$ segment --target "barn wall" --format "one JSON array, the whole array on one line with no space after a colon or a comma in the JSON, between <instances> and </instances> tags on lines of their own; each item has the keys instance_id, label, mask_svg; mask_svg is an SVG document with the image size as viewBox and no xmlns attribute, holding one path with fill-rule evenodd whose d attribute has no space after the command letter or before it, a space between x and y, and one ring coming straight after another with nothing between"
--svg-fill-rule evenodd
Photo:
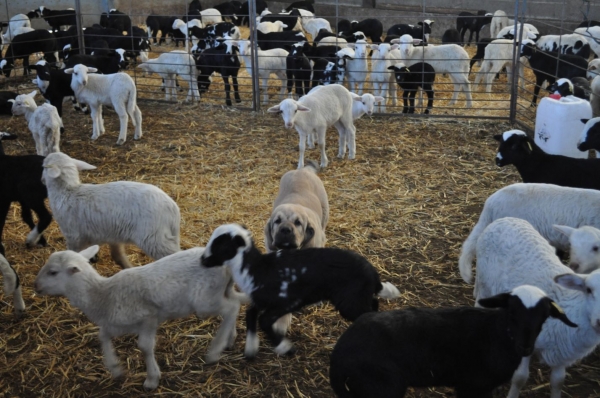
<instances>
[{"instance_id":1,"label":"barn wall","mask_svg":"<svg viewBox=\"0 0 600 398\"><path fill-rule=\"evenodd\" d=\"M481 8L492 12L498 9L504 9L510 16L515 10L515 2L511 0L463 0L452 2L445 0L337 0L339 5L336 10L336 0L316 0L316 9L318 14L327 18L335 25L335 17L351 19L378 18L382 20L385 29L394 24L402 22L415 23L423 13L423 1L426 6L425 16L436 21L434 36L440 36L444 30L455 25L455 15L462 11L475 11ZM147 15L153 14L164 15L182 15L185 11L188 0L81 0L84 24L88 26L99 21L99 14L110 8L116 8L131 15L134 24L143 24ZM564 28L571 29L578 22L582 20L584 8L580 0L565 0L564 4L560 2L535 1L528 1L527 15L556 26L561 26L560 19L565 16ZM23 13L38 7L42 3L47 7L54 9L76 7L73 0L8 0L8 14L6 0L0 1L0 20L6 21L11 16L18 13ZM271 10L276 11L286 6L291 2L276 2L267 0ZM590 13L591 19L600 19L600 5L591 4ZM225 0L200 0L205 8L219 3ZM46 28L49 26L42 20L32 20L34 28ZM542 34L546 31L557 31L551 26L546 27L540 22Z\"/></svg>"}]
</instances>

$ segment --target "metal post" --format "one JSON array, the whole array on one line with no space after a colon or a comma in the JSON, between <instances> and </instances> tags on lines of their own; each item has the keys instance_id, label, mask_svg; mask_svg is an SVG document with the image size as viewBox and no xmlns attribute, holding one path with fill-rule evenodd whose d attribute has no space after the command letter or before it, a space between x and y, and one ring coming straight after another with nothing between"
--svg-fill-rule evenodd
<instances>
[{"instance_id":1,"label":"metal post","mask_svg":"<svg viewBox=\"0 0 600 398\"><path fill-rule=\"evenodd\" d=\"M76 26L78 38L79 52L81 54L85 54L85 45L83 31L82 17L80 0L75 0L76 22Z\"/></svg>"},{"instance_id":2,"label":"metal post","mask_svg":"<svg viewBox=\"0 0 600 398\"><path fill-rule=\"evenodd\" d=\"M521 48L520 43L522 42L524 22L523 20L520 25L520 30L518 34L515 33L513 40L513 49L512 72L510 88L511 98L510 97L509 119L510 123L514 123L516 120L516 113L518 97L518 90L519 80L518 80L520 64L520 57ZM515 5L515 28L519 30L519 11L520 5L519 0L516 0Z\"/></svg>"},{"instance_id":3,"label":"metal post","mask_svg":"<svg viewBox=\"0 0 600 398\"><path fill-rule=\"evenodd\" d=\"M256 26L256 20L257 16L256 11L256 4L255 0L248 0L249 10L249 16L250 42L250 47L252 50L251 60L252 76L252 92L253 104L252 108L255 112L260 110L260 93L259 86L258 63L258 48Z\"/></svg>"}]
</instances>

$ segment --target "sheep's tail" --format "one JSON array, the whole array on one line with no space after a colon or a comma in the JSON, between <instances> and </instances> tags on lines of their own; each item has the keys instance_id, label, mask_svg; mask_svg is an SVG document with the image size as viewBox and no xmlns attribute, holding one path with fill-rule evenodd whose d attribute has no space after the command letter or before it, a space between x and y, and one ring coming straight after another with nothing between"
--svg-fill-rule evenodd
<instances>
[{"instance_id":1,"label":"sheep's tail","mask_svg":"<svg viewBox=\"0 0 600 398\"><path fill-rule=\"evenodd\" d=\"M381 289L378 293L377 291L377 296L386 299L394 299L400 297L400 291L393 285L389 282L383 282L381 283L382 287Z\"/></svg>"},{"instance_id":2,"label":"sheep's tail","mask_svg":"<svg viewBox=\"0 0 600 398\"><path fill-rule=\"evenodd\" d=\"M16 272L8 262L4 256L0 255L0 271L3 276L3 284L4 294L8 296L14 293L18 289L20 285L20 281L18 276Z\"/></svg>"},{"instance_id":3,"label":"sheep's tail","mask_svg":"<svg viewBox=\"0 0 600 398\"><path fill-rule=\"evenodd\" d=\"M472 283L472 265L475 258L477 240L485 228L490 224L492 220L488 218L484 208L479 220L463 244L459 261L459 270L461 276L466 283Z\"/></svg>"}]
</instances>

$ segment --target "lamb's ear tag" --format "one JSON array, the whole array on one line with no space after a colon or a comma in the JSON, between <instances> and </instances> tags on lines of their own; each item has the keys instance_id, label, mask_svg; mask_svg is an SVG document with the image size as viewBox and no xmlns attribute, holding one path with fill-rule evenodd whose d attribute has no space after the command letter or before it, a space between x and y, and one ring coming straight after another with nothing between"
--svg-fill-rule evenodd
<instances>
[{"instance_id":1,"label":"lamb's ear tag","mask_svg":"<svg viewBox=\"0 0 600 398\"><path fill-rule=\"evenodd\" d=\"M553 300L551 303L551 307L552 305L556 310L557 311L561 314L565 314L564 310L555 302Z\"/></svg>"},{"instance_id":2,"label":"lamb's ear tag","mask_svg":"<svg viewBox=\"0 0 600 398\"><path fill-rule=\"evenodd\" d=\"M532 148L531 144L532 143L528 142L528 146L530 151L532 152L533 151Z\"/></svg>"}]
</instances>

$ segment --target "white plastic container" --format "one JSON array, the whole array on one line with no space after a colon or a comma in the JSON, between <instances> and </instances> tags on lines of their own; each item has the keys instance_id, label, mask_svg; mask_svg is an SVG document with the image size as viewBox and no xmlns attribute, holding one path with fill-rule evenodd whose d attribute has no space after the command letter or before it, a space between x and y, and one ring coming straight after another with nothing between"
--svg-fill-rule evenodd
<instances>
[{"instance_id":1,"label":"white plastic container","mask_svg":"<svg viewBox=\"0 0 600 398\"><path fill-rule=\"evenodd\" d=\"M545 153L561 155L577 158L588 158L588 151L582 152L577 149L577 143L584 126L580 119L592 119L592 109L589 102L573 96L566 96L557 100L552 98L546 97L542 98L537 109L534 141Z\"/></svg>"}]
</instances>

